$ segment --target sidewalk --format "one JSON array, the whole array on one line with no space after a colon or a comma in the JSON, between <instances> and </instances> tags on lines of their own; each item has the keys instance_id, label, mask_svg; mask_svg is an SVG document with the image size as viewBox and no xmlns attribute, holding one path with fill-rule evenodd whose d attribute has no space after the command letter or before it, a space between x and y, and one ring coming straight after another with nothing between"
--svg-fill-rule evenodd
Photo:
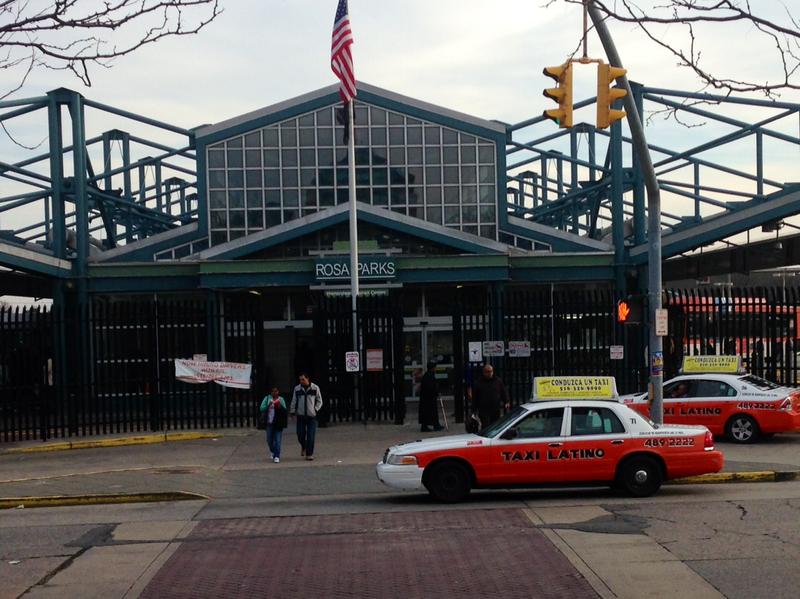
<instances>
[{"instance_id":1,"label":"sidewalk","mask_svg":"<svg viewBox=\"0 0 800 599\"><path fill-rule=\"evenodd\" d=\"M118 435L73 441L72 447L83 447L86 441L88 449L39 452L32 449L56 446L39 442L16 443L13 447L0 447L0 498L67 496L71 498L111 494L134 495L184 492L211 498L255 498L334 494L385 493L389 491L376 480L373 467L389 445L437 435L442 433L420 433L416 424L348 424L319 428L316 461L309 462L301 458L296 439L291 428L285 431L281 464L273 464L269 459L263 432L243 429L187 432L127 437ZM800 454L797 450L800 434L778 436L751 447L718 442L726 458L724 474L704 478L706 482L771 481L797 477L800 470ZM454 425L448 434L460 434L462 425Z\"/></svg>"}]
</instances>

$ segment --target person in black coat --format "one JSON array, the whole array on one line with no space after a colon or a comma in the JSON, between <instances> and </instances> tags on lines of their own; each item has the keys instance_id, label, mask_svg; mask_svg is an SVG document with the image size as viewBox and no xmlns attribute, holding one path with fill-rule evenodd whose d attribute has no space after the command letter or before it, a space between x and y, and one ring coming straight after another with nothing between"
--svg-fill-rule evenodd
<instances>
[{"instance_id":1,"label":"person in black coat","mask_svg":"<svg viewBox=\"0 0 800 599\"><path fill-rule=\"evenodd\" d=\"M432 426L434 431L439 431L443 428L440 424L438 415L437 402L439 394L438 390L438 386L435 376L436 362L429 362L427 365L427 370L421 379L420 384L419 417L419 422L421 425L421 432L429 432Z\"/></svg>"},{"instance_id":2,"label":"person in black coat","mask_svg":"<svg viewBox=\"0 0 800 599\"><path fill-rule=\"evenodd\" d=\"M473 413L477 414L480 419L482 427L486 427L499 419L502 409L508 410L510 406L510 399L506 388L502 380L494 375L494 370L491 364L485 364L482 371L482 375L474 382L472 390L471 405Z\"/></svg>"}]
</instances>

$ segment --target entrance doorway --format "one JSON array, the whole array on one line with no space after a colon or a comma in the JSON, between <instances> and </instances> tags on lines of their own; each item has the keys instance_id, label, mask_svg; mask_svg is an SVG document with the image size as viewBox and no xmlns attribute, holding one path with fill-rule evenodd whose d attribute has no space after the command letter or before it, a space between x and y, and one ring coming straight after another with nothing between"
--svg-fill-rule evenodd
<instances>
[{"instance_id":1,"label":"entrance doorway","mask_svg":"<svg viewBox=\"0 0 800 599\"><path fill-rule=\"evenodd\" d=\"M403 360L404 370L403 375L404 393L407 400L417 401L419 397L419 383L429 361L436 362L436 377L439 384L439 392L443 399L452 399L454 394L454 363L452 317L442 317L412 318L408 317L404 319L403 336Z\"/></svg>"}]
</instances>

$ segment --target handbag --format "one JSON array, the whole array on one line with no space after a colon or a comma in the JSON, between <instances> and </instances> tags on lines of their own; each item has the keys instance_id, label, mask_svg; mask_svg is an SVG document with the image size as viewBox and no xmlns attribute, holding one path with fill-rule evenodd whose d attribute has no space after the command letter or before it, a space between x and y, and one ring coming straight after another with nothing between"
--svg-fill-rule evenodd
<instances>
[{"instance_id":1,"label":"handbag","mask_svg":"<svg viewBox=\"0 0 800 599\"><path fill-rule=\"evenodd\" d=\"M478 416L474 413L466 420L465 425L466 431L467 433L476 434L481 428L481 422Z\"/></svg>"},{"instance_id":2,"label":"handbag","mask_svg":"<svg viewBox=\"0 0 800 599\"><path fill-rule=\"evenodd\" d=\"M256 425L257 430L266 430L267 426L267 411L263 412L260 412L257 420Z\"/></svg>"}]
</instances>

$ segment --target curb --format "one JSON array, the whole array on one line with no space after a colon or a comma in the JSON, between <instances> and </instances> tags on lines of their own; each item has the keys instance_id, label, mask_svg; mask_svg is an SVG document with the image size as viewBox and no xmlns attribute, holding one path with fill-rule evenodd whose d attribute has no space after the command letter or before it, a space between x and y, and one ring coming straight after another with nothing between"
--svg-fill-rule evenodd
<instances>
[{"instance_id":1,"label":"curb","mask_svg":"<svg viewBox=\"0 0 800 599\"><path fill-rule=\"evenodd\" d=\"M174 432L137 436L95 440L69 441L53 443L28 447L12 448L0 450L0 455L36 453L97 448L152 444L167 442L219 438L227 435L214 433Z\"/></svg>"},{"instance_id":2,"label":"curb","mask_svg":"<svg viewBox=\"0 0 800 599\"><path fill-rule=\"evenodd\" d=\"M781 482L792 481L800 479L800 472L796 471L751 471L747 472L723 472L683 478L669 481L670 484L712 484L746 482Z\"/></svg>"},{"instance_id":3,"label":"curb","mask_svg":"<svg viewBox=\"0 0 800 599\"><path fill-rule=\"evenodd\" d=\"M107 494L73 496L48 496L36 497L0 498L0 510L6 509L48 507L140 503L206 500L211 498L200 494L185 492L159 492L155 493Z\"/></svg>"}]
</instances>

